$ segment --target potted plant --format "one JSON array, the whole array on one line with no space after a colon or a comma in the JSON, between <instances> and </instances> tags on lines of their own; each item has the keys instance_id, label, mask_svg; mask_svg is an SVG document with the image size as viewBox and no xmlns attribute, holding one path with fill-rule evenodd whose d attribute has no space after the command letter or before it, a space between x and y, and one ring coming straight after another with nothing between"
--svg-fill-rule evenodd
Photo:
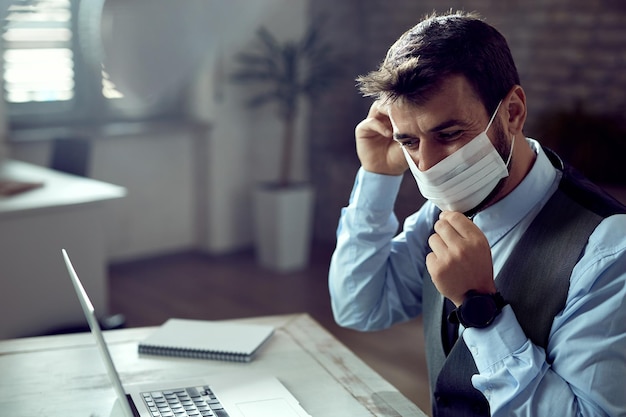
<instances>
[{"instance_id":1,"label":"potted plant","mask_svg":"<svg viewBox=\"0 0 626 417\"><path fill-rule=\"evenodd\" d=\"M329 45L320 39L320 21L316 20L300 39L281 42L263 26L258 30L255 48L251 51L240 53L236 58L240 66L231 77L235 83L258 87L247 103L251 109L273 104L277 116L282 123L282 138L278 177L275 182L262 184L256 187L254 197L255 235L257 255L261 265L280 271L301 269L308 263L312 226L313 190L310 184L294 182L292 174L296 136L296 124L303 99L313 100L330 87L338 72L331 58Z\"/></svg>"}]
</instances>

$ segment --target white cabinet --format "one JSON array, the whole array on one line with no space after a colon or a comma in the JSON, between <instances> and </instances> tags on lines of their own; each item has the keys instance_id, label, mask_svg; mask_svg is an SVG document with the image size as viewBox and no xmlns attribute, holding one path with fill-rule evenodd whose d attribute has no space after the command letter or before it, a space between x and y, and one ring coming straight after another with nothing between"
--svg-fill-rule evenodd
<instances>
[{"instance_id":1,"label":"white cabinet","mask_svg":"<svg viewBox=\"0 0 626 417\"><path fill-rule=\"evenodd\" d=\"M108 309L108 296L105 215L107 201L123 197L126 193L125 188L87 178L73 176L19 161L5 160L0 163L0 180L8 179L43 183L42 187L9 197L0 197L0 339L34 335L59 327L82 324L84 319L62 259L61 249L66 248L88 292L97 311L105 314Z\"/></svg>"}]
</instances>

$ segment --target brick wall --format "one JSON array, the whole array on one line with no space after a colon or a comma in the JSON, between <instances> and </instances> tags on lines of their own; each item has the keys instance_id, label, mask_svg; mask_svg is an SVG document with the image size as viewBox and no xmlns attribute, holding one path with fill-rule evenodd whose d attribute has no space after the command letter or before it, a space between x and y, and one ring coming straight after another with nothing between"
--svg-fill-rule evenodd
<instances>
[{"instance_id":1,"label":"brick wall","mask_svg":"<svg viewBox=\"0 0 626 417\"><path fill-rule=\"evenodd\" d=\"M332 242L341 207L346 204L355 173L359 165L354 149L354 127L366 114L370 102L359 97L354 87L354 78L375 68L392 42L427 13L451 8L477 11L491 24L500 30L507 39L517 64L523 86L527 94L528 114L525 133L547 143L554 139L543 138L546 122L554 113L571 111L577 107L586 113L612 119L621 127L626 124L626 0L495 0L447 1L444 9L440 0L311 0L311 14L327 15L326 31L342 61L343 73L332 92L324 96L314 108L311 118L310 136L312 145L311 172L317 189L316 226L316 239ZM395 207L400 219L416 210L422 202L412 178L407 175ZM626 181L625 169L619 168L610 173ZM622 137L618 146L626 152L626 138ZM593 142L591 148L600 146Z\"/></svg>"}]
</instances>

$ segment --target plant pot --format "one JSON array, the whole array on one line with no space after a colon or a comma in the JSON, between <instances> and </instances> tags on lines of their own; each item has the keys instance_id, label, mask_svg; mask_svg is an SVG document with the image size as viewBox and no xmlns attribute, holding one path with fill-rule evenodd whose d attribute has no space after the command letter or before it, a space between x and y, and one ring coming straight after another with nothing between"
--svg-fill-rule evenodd
<instances>
[{"instance_id":1,"label":"plant pot","mask_svg":"<svg viewBox=\"0 0 626 417\"><path fill-rule=\"evenodd\" d=\"M286 187L260 186L255 189L254 198L255 233L255 243L257 260L262 267L281 272L295 271L305 268L309 261L312 227L312 221L314 194L312 186L305 184Z\"/></svg>"}]
</instances>

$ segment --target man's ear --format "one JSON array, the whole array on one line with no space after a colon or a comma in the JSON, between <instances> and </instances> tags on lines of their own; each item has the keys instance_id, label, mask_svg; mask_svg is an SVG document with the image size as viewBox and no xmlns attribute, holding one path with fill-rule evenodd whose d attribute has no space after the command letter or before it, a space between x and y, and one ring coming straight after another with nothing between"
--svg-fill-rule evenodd
<instances>
[{"instance_id":1,"label":"man's ear","mask_svg":"<svg viewBox=\"0 0 626 417\"><path fill-rule=\"evenodd\" d=\"M504 101L507 112L503 113L507 116L507 128L509 135L516 135L522 131L525 123L527 113L525 92L521 86L515 85L510 91Z\"/></svg>"}]
</instances>

